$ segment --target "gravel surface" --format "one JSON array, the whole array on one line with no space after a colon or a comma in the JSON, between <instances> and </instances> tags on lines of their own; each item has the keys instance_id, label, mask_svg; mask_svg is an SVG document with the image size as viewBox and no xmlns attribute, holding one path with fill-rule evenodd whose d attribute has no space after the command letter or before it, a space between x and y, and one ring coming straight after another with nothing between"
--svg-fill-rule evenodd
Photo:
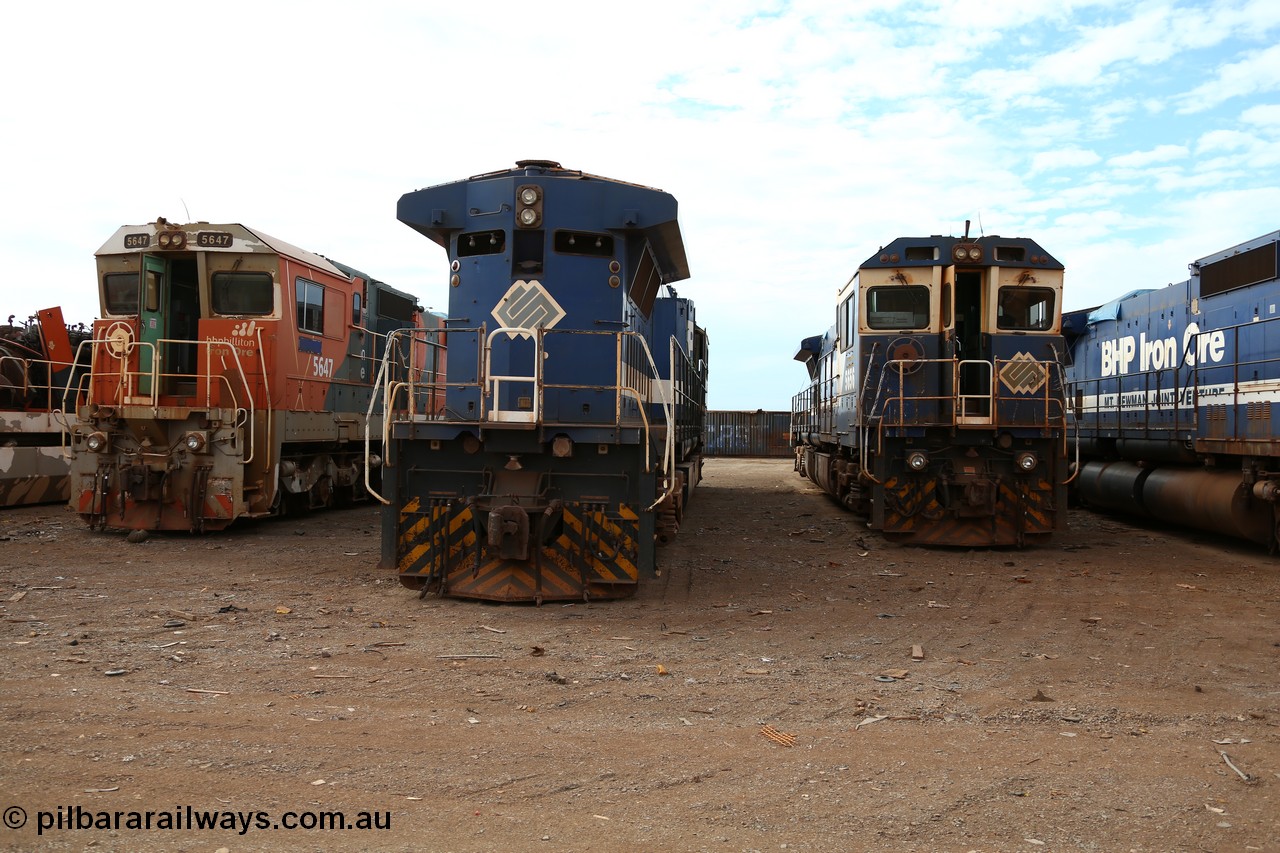
<instances>
[{"instance_id":1,"label":"gravel surface","mask_svg":"<svg viewBox=\"0 0 1280 853\"><path fill-rule=\"evenodd\" d=\"M1280 850L1280 563L1247 544L1070 511L1070 529L1049 546L1025 550L923 550L888 544L792 472L789 460L709 460L677 543L661 552L664 570L630 601L509 607L418 597L378 568L378 509L370 507L257 523L208 536L154 535L137 544L116 533L91 533L64 507L18 508L0 513L0 598L4 663L0 686L0 848L98 851L401 850L478 851L642 850L1171 851ZM316 820L341 812L348 829L271 828ZM220 829L189 829L187 808L216 816ZM128 828L151 812L152 829Z\"/></svg>"}]
</instances>

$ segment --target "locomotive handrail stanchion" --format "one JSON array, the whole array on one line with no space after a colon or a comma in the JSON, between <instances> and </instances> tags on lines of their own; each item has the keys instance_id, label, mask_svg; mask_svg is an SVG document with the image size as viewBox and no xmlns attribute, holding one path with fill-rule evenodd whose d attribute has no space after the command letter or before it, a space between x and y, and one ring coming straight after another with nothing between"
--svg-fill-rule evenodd
<instances>
[{"instance_id":1,"label":"locomotive handrail stanchion","mask_svg":"<svg viewBox=\"0 0 1280 853\"><path fill-rule=\"evenodd\" d=\"M476 353L477 361L476 372L479 397L477 417L480 424L487 423L486 397L484 390L487 386L488 379L487 374L488 361L484 346L479 345L480 341L487 338L487 323L482 323L477 330L477 340Z\"/></svg>"},{"instance_id":2,"label":"locomotive handrail stanchion","mask_svg":"<svg viewBox=\"0 0 1280 853\"><path fill-rule=\"evenodd\" d=\"M674 455L669 458L664 458L664 466L667 470L668 487L665 493L648 508L650 512L674 493L675 485ZM647 342L644 337L634 332L625 332L624 334L637 337L645 354L654 377L660 376L657 366ZM663 393L662 408L665 420L668 440L672 438L673 424L673 414L671 401ZM645 416L646 434L646 448L651 444L647 419ZM651 463L646 451L646 470ZM646 404L641 403L640 407L642 414ZM663 455L666 456L666 448Z\"/></svg>"},{"instance_id":3,"label":"locomotive handrail stanchion","mask_svg":"<svg viewBox=\"0 0 1280 853\"><path fill-rule=\"evenodd\" d=\"M137 379L138 379L136 372L129 370L129 357L135 345L131 342L123 348L122 354L118 357L119 361L118 382L116 390L116 399L111 402L117 405L123 405L135 395Z\"/></svg>"},{"instance_id":4,"label":"locomotive handrail stanchion","mask_svg":"<svg viewBox=\"0 0 1280 853\"><path fill-rule=\"evenodd\" d=\"M906 409L905 402L906 398L905 391L906 383L905 379L906 373L906 364L904 360L900 359L894 359L890 363L894 365L897 373L897 377L898 393L897 397L898 403L898 426L902 427L906 425Z\"/></svg>"},{"instance_id":5,"label":"locomotive handrail stanchion","mask_svg":"<svg viewBox=\"0 0 1280 853\"><path fill-rule=\"evenodd\" d=\"M406 389L405 415L410 422L416 421L417 411L417 375L416 368L418 340L416 334L410 334L408 342L408 348L402 361L394 357L400 355L400 348L398 342L393 358L388 364L398 369L403 368L404 380L392 381L392 386ZM394 408L394 396L390 401L384 400L383 416L384 422L390 409ZM390 337L385 345L384 354L390 349Z\"/></svg>"},{"instance_id":6,"label":"locomotive handrail stanchion","mask_svg":"<svg viewBox=\"0 0 1280 853\"><path fill-rule=\"evenodd\" d=\"M263 343L263 330L260 326L256 331L258 357L262 372L265 407L265 418L267 429L265 438L268 448L272 447L275 422L272 413L274 409L271 402L269 378L270 372L267 368L265 351ZM233 349L237 368L248 397L248 405L246 413L246 421L250 426L250 435L253 436L252 417L255 407L252 391L249 386L237 353ZM252 460L257 451L257 442L255 437L251 443L249 456L244 460L244 465Z\"/></svg>"},{"instance_id":7,"label":"locomotive handrail stanchion","mask_svg":"<svg viewBox=\"0 0 1280 853\"><path fill-rule=\"evenodd\" d=\"M544 337L545 327L540 326L535 329L536 340L535 349L533 402L534 410L534 423L540 423L537 413L544 411L545 401L543 384L545 376L544 371L545 357L538 357L538 353L545 353L545 342Z\"/></svg>"},{"instance_id":8,"label":"locomotive handrail stanchion","mask_svg":"<svg viewBox=\"0 0 1280 853\"><path fill-rule=\"evenodd\" d=\"M519 423L530 422L535 425L540 422L539 397L536 393L543 350L540 328L534 331L534 373L529 375L516 375L494 374L486 370L484 376L485 388L487 392L492 394L493 400L491 415L495 421ZM507 382L532 382L535 387L532 410L527 417L512 417L504 420L500 402L500 383ZM498 326L486 336L484 350L485 367L491 367L493 339L500 333L523 334L528 335L531 330L517 327ZM511 416L522 414L514 410L507 414ZM481 396L483 406L484 392Z\"/></svg>"},{"instance_id":9,"label":"locomotive handrail stanchion","mask_svg":"<svg viewBox=\"0 0 1280 853\"><path fill-rule=\"evenodd\" d=\"M681 359L681 372L686 367L686 361L675 337L671 336L669 342L670 352L669 356L670 420L668 427L667 453L672 479L672 492L676 488L675 465L675 448L676 434L680 409L678 399L679 394L676 376L677 354Z\"/></svg>"},{"instance_id":10,"label":"locomotive handrail stanchion","mask_svg":"<svg viewBox=\"0 0 1280 853\"><path fill-rule=\"evenodd\" d=\"M876 390L870 410L866 413L866 417L861 419L863 435L859 448L859 460L860 476L864 476L877 485L882 485L882 481L875 477L866 463L867 455L867 448L870 438L870 431L873 420L875 425L878 451L883 447L883 429L885 420L880 402L884 389L888 365L888 360L880 369L876 383ZM874 360L875 349L878 345L878 341L872 348L868 363L868 371Z\"/></svg>"},{"instance_id":11,"label":"locomotive handrail stanchion","mask_svg":"<svg viewBox=\"0 0 1280 853\"><path fill-rule=\"evenodd\" d=\"M1187 337L1177 365L1177 370L1181 370L1183 365L1191 364L1187 374L1186 392L1191 403L1192 421L1189 427L1199 434L1199 376L1200 366L1198 360L1193 357L1198 348L1199 334ZM1117 407L1122 411L1122 395L1118 394Z\"/></svg>"},{"instance_id":12,"label":"locomotive handrail stanchion","mask_svg":"<svg viewBox=\"0 0 1280 853\"><path fill-rule=\"evenodd\" d=\"M405 416L411 422L416 421L418 412L418 386L420 379L416 366L418 358L417 354L419 341L415 331L408 337L406 350L402 353L398 342L388 366L394 368L398 374L403 373L404 381L391 383L398 388L405 388ZM391 411L395 410L394 396L389 404L385 400L383 407L383 418L384 424ZM383 352L386 353L392 347L390 335L384 343ZM392 393L398 393L397 389Z\"/></svg>"},{"instance_id":13,"label":"locomotive handrail stanchion","mask_svg":"<svg viewBox=\"0 0 1280 853\"><path fill-rule=\"evenodd\" d=\"M365 453L364 480L367 491L383 505L390 505L391 501L383 496L372 487L370 478L371 460L371 430L369 426L373 416L373 411L378 398L378 390L381 389L383 401L382 446L390 449L389 434L391 419L388 398L390 378L387 374L387 367L392 355L399 347L399 330L395 330L389 335L380 364L378 373L373 383L366 415L366 423L364 447ZM390 454L384 451L383 463L385 467Z\"/></svg>"},{"instance_id":14,"label":"locomotive handrail stanchion","mask_svg":"<svg viewBox=\"0 0 1280 853\"><path fill-rule=\"evenodd\" d=\"M243 365L235 348L225 342L221 342L224 347L230 350L236 370L247 397L246 406L235 405L237 409L243 409L245 414L244 423L248 425L249 443L249 452L241 464L247 464L255 459L258 444L253 426L253 416L257 410ZM259 360L263 367L263 382L264 394L267 401L267 435L265 440L270 446L273 423L270 414L270 390L268 374L265 363L265 355L262 345L262 329L258 328L257 333ZM227 383L233 403L238 403L237 396L229 381L223 376L223 381Z\"/></svg>"},{"instance_id":15,"label":"locomotive handrail stanchion","mask_svg":"<svg viewBox=\"0 0 1280 853\"><path fill-rule=\"evenodd\" d=\"M630 365L627 363L623 349L623 339L621 335L614 335L614 342L615 356L614 361L615 367L615 385L620 387L625 383L630 384L630 376L623 376L624 371L630 373ZM615 402L615 427L620 427L622 420L622 404L623 396L620 392L614 394Z\"/></svg>"},{"instance_id":16,"label":"locomotive handrail stanchion","mask_svg":"<svg viewBox=\"0 0 1280 853\"><path fill-rule=\"evenodd\" d=\"M417 337L417 329L408 342L408 351L404 360L404 372L410 379L407 390L408 396L406 403L410 420L416 420L419 413L419 407L422 379L422 372L419 368L419 347L426 347L426 339ZM425 352L421 359L426 361Z\"/></svg>"},{"instance_id":17,"label":"locomotive handrail stanchion","mask_svg":"<svg viewBox=\"0 0 1280 853\"><path fill-rule=\"evenodd\" d=\"M1080 465L1080 439L1079 435L1080 427L1080 419L1076 417L1074 426L1075 436L1075 461L1070 474L1065 481L1062 481L1062 485L1069 485L1081 474ZM1065 429L1064 430L1064 456L1067 449L1065 442L1066 442Z\"/></svg>"},{"instance_id":18,"label":"locomotive handrail stanchion","mask_svg":"<svg viewBox=\"0 0 1280 853\"><path fill-rule=\"evenodd\" d=\"M30 360L14 356L5 355L7 356L0 356L0 368L2 368L5 362L11 362L17 365L22 377L21 386L21 392L24 397L29 393L29 370Z\"/></svg>"},{"instance_id":19,"label":"locomotive handrail stanchion","mask_svg":"<svg viewBox=\"0 0 1280 853\"><path fill-rule=\"evenodd\" d=\"M92 338L78 342L75 358L72 364L80 364L80 357L84 347L89 345L89 369L80 375L80 380L82 384L92 377L93 371L92 365L96 350L93 346ZM78 410L79 405L88 403L92 387L90 381L88 393L78 391L76 405ZM68 401L66 396L70 393L71 387L69 378L67 387L63 394L62 408L66 411ZM84 400L78 399L83 396Z\"/></svg>"}]
</instances>

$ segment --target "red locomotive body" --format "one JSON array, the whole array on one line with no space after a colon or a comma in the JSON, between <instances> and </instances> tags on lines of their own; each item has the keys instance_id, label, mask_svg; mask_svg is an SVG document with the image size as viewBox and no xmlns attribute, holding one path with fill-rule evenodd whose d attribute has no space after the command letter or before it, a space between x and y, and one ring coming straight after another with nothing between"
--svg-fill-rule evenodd
<instances>
[{"instance_id":1,"label":"red locomotive body","mask_svg":"<svg viewBox=\"0 0 1280 853\"><path fill-rule=\"evenodd\" d=\"M222 528L238 518L270 515L292 508L313 508L364 497L365 430L380 440L381 425L366 422L374 372L390 330L421 326L422 309L412 297L362 273L240 225L172 224L162 219L149 225L123 227L96 253L102 317L92 330L90 374L73 439L71 506L92 526L131 529L206 531ZM369 461L378 464L376 442Z\"/></svg>"}]
</instances>

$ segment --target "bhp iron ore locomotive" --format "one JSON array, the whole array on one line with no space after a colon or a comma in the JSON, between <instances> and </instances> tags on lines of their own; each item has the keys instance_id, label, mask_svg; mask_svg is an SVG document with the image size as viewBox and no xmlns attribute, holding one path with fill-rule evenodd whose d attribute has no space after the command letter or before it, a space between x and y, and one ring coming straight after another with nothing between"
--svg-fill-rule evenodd
<instances>
[{"instance_id":1,"label":"bhp iron ore locomotive","mask_svg":"<svg viewBox=\"0 0 1280 853\"><path fill-rule=\"evenodd\" d=\"M509 169L408 193L399 200L398 218L445 249L449 258L448 365L444 377L395 375L394 364L415 364L419 350L438 346L439 333L401 332L392 335L383 383L387 415L383 559L406 586L449 596L506 601L583 600L628 596L655 568L655 542L675 535L690 490L700 477L707 369L707 335L695 322L693 303L662 287L689 276L675 199L663 191L563 168L552 161L529 160Z\"/></svg>"},{"instance_id":2,"label":"bhp iron ore locomotive","mask_svg":"<svg viewBox=\"0 0 1280 853\"><path fill-rule=\"evenodd\" d=\"M893 540L926 545L977 546L1021 544L1047 539L1065 524L1068 471L1060 327L1063 266L1036 243L1024 238L968 237L968 223L964 237L898 238L866 261L837 295L836 323L825 335L804 339L796 358L806 364L811 384L793 400L793 431L797 469Z\"/></svg>"},{"instance_id":3,"label":"bhp iron ore locomotive","mask_svg":"<svg viewBox=\"0 0 1280 853\"><path fill-rule=\"evenodd\" d=\"M121 227L96 254L102 316L92 329L90 374L74 431L71 505L91 526L128 529L208 531L223 528L236 519L327 505L366 496L361 466L364 461L366 417L373 381L389 331L422 325L422 311L413 297L351 269L238 224L173 224L161 219L152 224Z\"/></svg>"},{"instance_id":4,"label":"bhp iron ore locomotive","mask_svg":"<svg viewBox=\"0 0 1280 853\"><path fill-rule=\"evenodd\" d=\"M1089 506L1135 514L1248 539L1277 549L1280 519L1280 444L1276 424L1280 419L1280 234L1279 230L1190 263L1190 279L1158 289L1136 291L1103 306L1065 315L1063 326L1074 359L1067 373L1072 405L1079 428L1082 463L1075 487Z\"/></svg>"}]
</instances>

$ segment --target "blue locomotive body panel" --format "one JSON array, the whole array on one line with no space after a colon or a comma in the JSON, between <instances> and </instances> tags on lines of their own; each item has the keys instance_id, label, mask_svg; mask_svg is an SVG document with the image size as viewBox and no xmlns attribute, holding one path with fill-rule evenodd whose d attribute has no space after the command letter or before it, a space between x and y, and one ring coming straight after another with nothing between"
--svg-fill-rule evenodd
<instances>
[{"instance_id":1,"label":"blue locomotive body panel","mask_svg":"<svg viewBox=\"0 0 1280 853\"><path fill-rule=\"evenodd\" d=\"M1275 517L1271 474L1280 460L1280 441L1274 433L1280 407L1280 278L1276 275L1280 232L1274 232L1193 262L1190 279L1158 289L1134 291L1106 305L1070 314L1063 320L1072 358L1067 377L1083 455L1079 485L1080 494L1094 506L1156 517L1275 545Z\"/></svg>"}]
</instances>

